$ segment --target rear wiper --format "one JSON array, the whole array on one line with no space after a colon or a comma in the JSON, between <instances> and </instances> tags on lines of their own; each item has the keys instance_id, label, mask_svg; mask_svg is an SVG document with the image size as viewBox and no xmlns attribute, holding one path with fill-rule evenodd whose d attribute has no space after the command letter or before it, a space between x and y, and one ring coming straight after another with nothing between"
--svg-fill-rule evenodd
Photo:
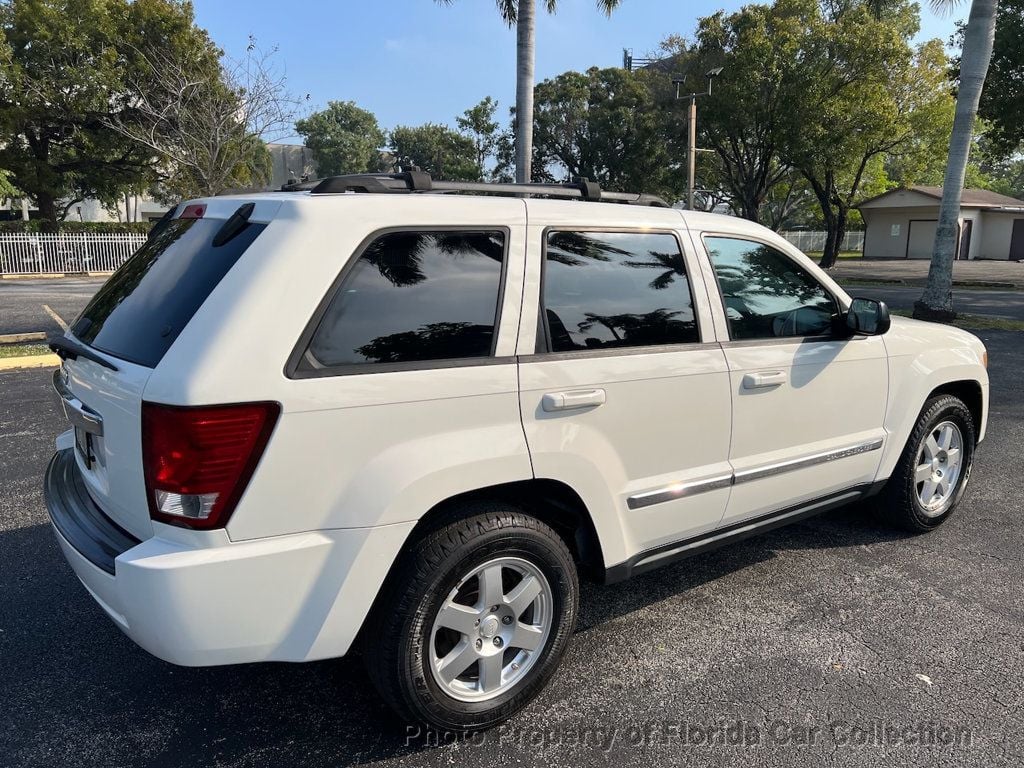
<instances>
[{"instance_id":1,"label":"rear wiper","mask_svg":"<svg viewBox=\"0 0 1024 768\"><path fill-rule=\"evenodd\" d=\"M248 221L254 210L254 203L246 203L239 207L226 221L215 235L212 241L212 247L219 247L227 243L246 228Z\"/></svg>"},{"instance_id":2,"label":"rear wiper","mask_svg":"<svg viewBox=\"0 0 1024 768\"><path fill-rule=\"evenodd\" d=\"M65 337L59 338L49 343L48 347L63 360L77 360L79 356L92 361L100 365L113 371L119 370L116 366L94 352L88 347Z\"/></svg>"}]
</instances>

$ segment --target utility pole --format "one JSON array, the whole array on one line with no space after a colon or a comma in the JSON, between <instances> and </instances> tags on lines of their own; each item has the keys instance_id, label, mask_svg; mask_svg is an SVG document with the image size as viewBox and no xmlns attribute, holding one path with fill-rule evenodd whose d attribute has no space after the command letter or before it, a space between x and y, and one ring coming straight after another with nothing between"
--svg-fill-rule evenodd
<instances>
[{"instance_id":1,"label":"utility pole","mask_svg":"<svg viewBox=\"0 0 1024 768\"><path fill-rule=\"evenodd\" d=\"M688 172L687 195L687 206L688 210L694 210L695 167L696 149L696 119L697 115L696 98L695 93L690 99L688 122ZM710 90L710 79L709 82L709 92Z\"/></svg>"},{"instance_id":2,"label":"utility pole","mask_svg":"<svg viewBox=\"0 0 1024 768\"><path fill-rule=\"evenodd\" d=\"M680 88L686 79L682 76L673 78L672 82L675 86L675 99L687 98L690 100L688 117L688 172L687 195L687 209L694 210L695 178L695 162L697 150L696 143L696 118L697 114L696 103L697 97L711 95L712 80L722 72L723 68L719 67L709 71L704 75L707 79L707 89L703 92L681 95Z\"/></svg>"}]
</instances>

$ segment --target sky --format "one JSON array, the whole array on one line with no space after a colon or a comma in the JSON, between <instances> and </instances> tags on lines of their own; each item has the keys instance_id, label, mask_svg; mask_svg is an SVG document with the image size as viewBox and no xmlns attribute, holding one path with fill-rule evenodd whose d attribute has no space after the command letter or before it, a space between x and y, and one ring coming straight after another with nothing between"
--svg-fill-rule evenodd
<instances>
[{"instance_id":1,"label":"sky","mask_svg":"<svg viewBox=\"0 0 1024 768\"><path fill-rule=\"evenodd\" d=\"M197 21L230 56L241 59L251 34L263 50L277 47L276 62L286 73L290 92L309 97L310 109L322 108L329 100L352 101L375 114L383 129L432 122L454 125L455 116L489 95L497 99L503 123L515 96L515 32L503 24L492 0L454 0L447 7L432 0L300 0L193 0ZM744 4L741 0L625 0L609 18L597 10L595 0L559 0L558 13L549 15L538 8L536 78L538 82L568 70L622 65L622 48L631 48L637 57L656 50L660 41L673 33L692 37L697 19L722 9L734 11ZM924 5L919 41L937 37L947 42L958 20L966 17L970 4L962 1L950 16L936 16Z\"/></svg>"}]
</instances>

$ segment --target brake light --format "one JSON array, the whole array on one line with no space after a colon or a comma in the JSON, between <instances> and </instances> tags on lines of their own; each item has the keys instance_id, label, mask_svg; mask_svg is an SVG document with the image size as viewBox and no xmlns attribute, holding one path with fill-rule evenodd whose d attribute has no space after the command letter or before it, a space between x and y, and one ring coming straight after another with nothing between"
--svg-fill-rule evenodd
<instances>
[{"instance_id":1,"label":"brake light","mask_svg":"<svg viewBox=\"0 0 1024 768\"><path fill-rule=\"evenodd\" d=\"M204 217L206 209L206 204L191 204L186 206L178 218L181 219L200 219Z\"/></svg>"},{"instance_id":2,"label":"brake light","mask_svg":"<svg viewBox=\"0 0 1024 768\"><path fill-rule=\"evenodd\" d=\"M142 409L142 448L146 489L151 519L188 528L205 530L222 527L226 524L262 455L280 412L279 404L270 402L250 403L219 406L181 407L144 402Z\"/></svg>"}]
</instances>

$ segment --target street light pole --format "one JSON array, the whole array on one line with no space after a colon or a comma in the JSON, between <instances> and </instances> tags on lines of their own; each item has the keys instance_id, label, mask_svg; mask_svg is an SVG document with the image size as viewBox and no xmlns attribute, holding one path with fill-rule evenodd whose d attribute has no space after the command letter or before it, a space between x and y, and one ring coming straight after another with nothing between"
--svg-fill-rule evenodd
<instances>
[{"instance_id":1,"label":"street light pole","mask_svg":"<svg viewBox=\"0 0 1024 768\"><path fill-rule=\"evenodd\" d=\"M688 172L687 195L687 209L694 210L695 182L695 160L697 151L696 142L696 98L700 96L711 96L712 79L720 74L723 68L719 67L709 71L704 75L707 79L707 88L705 92L687 94L684 96L680 94L680 86L684 83L685 77L672 78L676 91L676 99L685 98L690 99L688 118Z\"/></svg>"}]
</instances>

